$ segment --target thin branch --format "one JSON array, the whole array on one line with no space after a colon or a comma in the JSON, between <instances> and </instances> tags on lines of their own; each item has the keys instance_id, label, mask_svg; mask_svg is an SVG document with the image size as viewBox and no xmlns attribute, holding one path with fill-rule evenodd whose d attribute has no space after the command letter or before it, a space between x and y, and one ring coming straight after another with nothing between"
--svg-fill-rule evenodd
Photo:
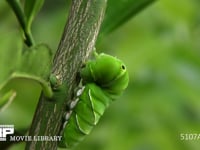
<instances>
[{"instance_id":1,"label":"thin branch","mask_svg":"<svg viewBox=\"0 0 200 150\"><path fill-rule=\"evenodd\" d=\"M8 3L13 10L16 16L18 21L21 26L21 27L23 30L25 38L25 41L24 41L26 45L30 47L30 46L34 45L34 40L32 35L30 29L27 28L26 16L25 18L25 16L22 8L19 1L17 0L7 0Z\"/></svg>"},{"instance_id":2,"label":"thin branch","mask_svg":"<svg viewBox=\"0 0 200 150\"><path fill-rule=\"evenodd\" d=\"M48 99L42 94L39 101L37 108L29 134L31 136L52 136L59 135L60 130L62 127L62 117L64 113L66 106L67 101L71 99L73 95L73 90L77 83L76 76L82 65L86 60L94 48L98 33L103 19L106 6L106 0L72 0L72 3L69 16L64 31L63 35L54 59L53 64L52 73L58 77L64 88L64 93L60 93L58 92L56 98L55 95L52 99ZM26 148L27 150L34 149L57 149L57 142L39 141L31 141L27 143Z\"/></svg>"}]
</instances>

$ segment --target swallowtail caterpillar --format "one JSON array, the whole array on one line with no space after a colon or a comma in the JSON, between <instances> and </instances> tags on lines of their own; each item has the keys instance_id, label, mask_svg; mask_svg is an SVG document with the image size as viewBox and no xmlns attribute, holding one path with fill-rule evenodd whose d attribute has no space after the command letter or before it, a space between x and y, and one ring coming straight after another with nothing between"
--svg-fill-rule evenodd
<instances>
[{"instance_id":1,"label":"swallowtail caterpillar","mask_svg":"<svg viewBox=\"0 0 200 150\"><path fill-rule=\"evenodd\" d=\"M103 53L95 55L95 59L87 62L85 66L80 73L82 80L83 87L78 90L76 94L76 99L69 104L70 110L66 113L64 127L62 133L62 140L59 144L60 147L65 147L70 148L74 146L84 139L86 135L90 133L92 129L98 122L100 118L103 114L105 110L113 100L115 100L125 89L128 85L129 78L128 73L125 66L123 62L115 57Z\"/></svg>"}]
</instances>

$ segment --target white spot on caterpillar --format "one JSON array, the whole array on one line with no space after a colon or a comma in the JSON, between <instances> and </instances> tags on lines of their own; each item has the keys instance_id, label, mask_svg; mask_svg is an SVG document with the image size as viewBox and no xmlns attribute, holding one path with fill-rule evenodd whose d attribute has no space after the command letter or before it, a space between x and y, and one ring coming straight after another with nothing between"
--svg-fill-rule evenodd
<instances>
[{"instance_id":1,"label":"white spot on caterpillar","mask_svg":"<svg viewBox=\"0 0 200 150\"><path fill-rule=\"evenodd\" d=\"M68 122L69 121L65 121L63 124L63 130L65 128Z\"/></svg>"},{"instance_id":2,"label":"white spot on caterpillar","mask_svg":"<svg viewBox=\"0 0 200 150\"><path fill-rule=\"evenodd\" d=\"M68 121L71 115L72 111L68 111L70 112L66 112L64 119L67 121Z\"/></svg>"},{"instance_id":3,"label":"white spot on caterpillar","mask_svg":"<svg viewBox=\"0 0 200 150\"><path fill-rule=\"evenodd\" d=\"M71 101L70 105L70 109L73 109L76 105L79 100L79 98L74 99L76 100Z\"/></svg>"},{"instance_id":4,"label":"white spot on caterpillar","mask_svg":"<svg viewBox=\"0 0 200 150\"><path fill-rule=\"evenodd\" d=\"M77 97L81 95L83 92L85 88L85 86L84 86L78 90L76 94Z\"/></svg>"}]
</instances>

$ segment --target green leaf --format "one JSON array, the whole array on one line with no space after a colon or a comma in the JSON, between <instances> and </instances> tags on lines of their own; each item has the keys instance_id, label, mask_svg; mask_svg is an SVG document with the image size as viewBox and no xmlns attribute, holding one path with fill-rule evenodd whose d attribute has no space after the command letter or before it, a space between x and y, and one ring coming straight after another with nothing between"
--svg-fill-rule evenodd
<instances>
[{"instance_id":1,"label":"green leaf","mask_svg":"<svg viewBox=\"0 0 200 150\"><path fill-rule=\"evenodd\" d=\"M116 0L108 0L107 9L106 11L104 20L101 28L100 35L109 33L110 32L117 28L123 24L127 21L132 17L134 16L141 11L150 4L156 0Z\"/></svg>"},{"instance_id":2,"label":"green leaf","mask_svg":"<svg viewBox=\"0 0 200 150\"><path fill-rule=\"evenodd\" d=\"M1 31L0 31L4 36L0 38L0 43L1 47L0 52L0 106L1 110L10 104L16 94L13 90L7 91L2 91L3 87L5 86L7 81L9 80L11 75L17 68L17 67L20 63L21 52L23 40L17 35L20 33L10 32L6 32L6 35L3 30Z\"/></svg>"},{"instance_id":3,"label":"green leaf","mask_svg":"<svg viewBox=\"0 0 200 150\"><path fill-rule=\"evenodd\" d=\"M20 62L21 52L22 46L22 42L23 42L21 38L17 35L17 33L12 32L8 32L4 33L2 30L1 35L6 35L1 37L0 38L0 46L1 44L0 51L0 84L6 80L17 67Z\"/></svg>"},{"instance_id":4,"label":"green leaf","mask_svg":"<svg viewBox=\"0 0 200 150\"><path fill-rule=\"evenodd\" d=\"M16 92L12 90L11 90L7 92L3 95L0 95L0 112L7 108L11 103L16 96Z\"/></svg>"},{"instance_id":5,"label":"green leaf","mask_svg":"<svg viewBox=\"0 0 200 150\"><path fill-rule=\"evenodd\" d=\"M44 79L46 79L48 76L51 68L52 58L52 53L50 49L47 45L43 44L40 44L36 46L31 48L25 49L23 52L20 64L18 68L18 72L25 73L32 75L38 76Z\"/></svg>"},{"instance_id":6,"label":"green leaf","mask_svg":"<svg viewBox=\"0 0 200 150\"><path fill-rule=\"evenodd\" d=\"M52 64L52 53L50 49L47 45L43 44L41 44L26 50L25 50L22 56L21 62L16 72L12 74L12 77L15 78L24 78L32 80L34 80L40 83L43 88L44 92L46 95L46 96L50 97L52 96L52 92L48 82L47 80L49 76Z\"/></svg>"},{"instance_id":7,"label":"green leaf","mask_svg":"<svg viewBox=\"0 0 200 150\"><path fill-rule=\"evenodd\" d=\"M34 18L37 14L41 8L44 2L44 0L26 0L25 3L24 8L24 12L27 18L27 30L30 30L32 22Z\"/></svg>"},{"instance_id":8,"label":"green leaf","mask_svg":"<svg viewBox=\"0 0 200 150\"><path fill-rule=\"evenodd\" d=\"M47 97L51 97L53 94L51 88L47 79L48 79L50 72L52 60L52 55L51 51L46 45L42 44L40 44L35 47L29 48L27 51L26 49L22 55L20 55L20 50L16 56L17 57L21 57L17 59L12 59L13 53L14 55L15 50L13 47L12 51L9 51L2 53L5 58L3 56L1 60L2 63L0 63L2 65L0 69L3 70L1 75L0 78L0 108L2 109L6 106L8 106L14 98L14 95L16 95L15 90L13 91L12 87L10 88L6 88L9 83L16 80L21 79L26 79L30 81L34 81L40 84L43 89L44 93Z\"/></svg>"}]
</instances>

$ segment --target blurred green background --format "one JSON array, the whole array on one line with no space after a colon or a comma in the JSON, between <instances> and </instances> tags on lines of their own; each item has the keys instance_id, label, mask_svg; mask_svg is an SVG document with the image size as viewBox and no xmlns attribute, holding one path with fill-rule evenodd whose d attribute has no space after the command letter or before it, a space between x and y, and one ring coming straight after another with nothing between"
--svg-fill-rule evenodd
<instances>
[{"instance_id":1,"label":"blurred green background","mask_svg":"<svg viewBox=\"0 0 200 150\"><path fill-rule=\"evenodd\" d=\"M200 1L196 0L161 0L148 7L117 29L97 42L97 52L104 52L116 56L124 61L127 66L130 77L130 82L129 86L122 96L110 106L99 123L88 137L79 145L73 150L173 150L199 150L200 144L200 140L181 140L180 133L195 133L200 134L200 15L199 11ZM55 51L60 39L67 16L65 6L66 2L59 0L56 6L53 1L45 4L44 8L36 19L33 26L33 33L37 42L43 42L48 44ZM28 88L24 100L20 103L18 99L14 102L9 110L0 115L0 123L15 122L21 129L31 122L33 111L35 107L39 93L38 87L36 88ZM5 2L0 2L0 40L2 40L10 34L18 30L18 25L14 16ZM21 89L24 93L24 87L36 86L23 81L14 81L20 83ZM27 112L23 115L17 116L22 110L21 107ZM10 149L20 149L21 145L16 145ZM2 45L0 45L0 49L3 49Z\"/></svg>"}]
</instances>

